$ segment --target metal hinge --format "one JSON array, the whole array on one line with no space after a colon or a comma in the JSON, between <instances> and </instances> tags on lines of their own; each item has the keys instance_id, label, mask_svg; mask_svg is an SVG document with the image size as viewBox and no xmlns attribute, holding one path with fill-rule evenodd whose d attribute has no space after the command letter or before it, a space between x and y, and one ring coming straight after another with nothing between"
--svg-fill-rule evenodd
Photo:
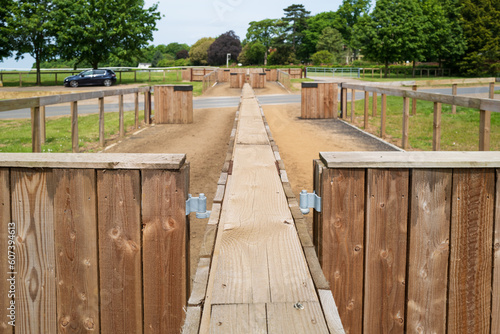
<instances>
[{"instance_id":1,"label":"metal hinge","mask_svg":"<svg viewBox=\"0 0 500 334\"><path fill-rule=\"evenodd\" d=\"M320 197L314 192L309 194L306 190L302 190L300 194L300 209L303 214L307 214L310 212L310 208L314 208L317 212L321 212L321 197Z\"/></svg>"},{"instance_id":2,"label":"metal hinge","mask_svg":"<svg viewBox=\"0 0 500 334\"><path fill-rule=\"evenodd\" d=\"M186 215L188 215L193 212L196 212L196 217L199 219L205 219L210 217L211 212L206 209L207 205L207 203L206 205L207 200L206 196L202 193L200 193L199 197L193 197L190 193L186 202Z\"/></svg>"}]
</instances>

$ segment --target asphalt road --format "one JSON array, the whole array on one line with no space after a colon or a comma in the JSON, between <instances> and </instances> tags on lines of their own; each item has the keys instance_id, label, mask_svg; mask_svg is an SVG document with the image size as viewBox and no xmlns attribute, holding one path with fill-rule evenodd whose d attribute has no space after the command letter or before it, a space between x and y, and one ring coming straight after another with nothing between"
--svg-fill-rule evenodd
<instances>
[{"instance_id":1,"label":"asphalt road","mask_svg":"<svg viewBox=\"0 0 500 334\"><path fill-rule=\"evenodd\" d=\"M239 97L213 97L209 98L195 98L193 102L193 109L237 107L240 99ZM301 103L301 98L300 94L284 94L282 95L265 95L257 96L262 105L273 105L280 104ZM0 119L13 119L30 118L31 109L20 109L4 112L0 112ZM46 117L55 116L70 115L70 109L69 104L66 106L46 106ZM482 93L488 93L489 87L467 87L465 88L458 88L458 95L466 95ZM96 101L96 104L82 104L78 106L78 113L83 114L98 113L98 106ZM451 88L440 88L438 89L422 89L418 91L445 94L452 94ZM118 112L118 103L105 104L105 112ZM125 103L123 108L127 111L134 110L134 103ZM364 98L364 92L356 92L355 97L356 101ZM139 109L143 110L143 103L140 103ZM350 93L348 93L348 102L351 98ZM499 90L500 86L496 86L495 89Z\"/></svg>"}]
</instances>

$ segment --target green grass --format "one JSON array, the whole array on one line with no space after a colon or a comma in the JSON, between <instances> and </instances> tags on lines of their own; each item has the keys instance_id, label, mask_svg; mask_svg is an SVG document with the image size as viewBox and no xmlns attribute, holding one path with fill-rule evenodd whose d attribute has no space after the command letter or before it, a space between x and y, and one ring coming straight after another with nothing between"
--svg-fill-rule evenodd
<instances>
[{"instance_id":1,"label":"green grass","mask_svg":"<svg viewBox=\"0 0 500 334\"><path fill-rule=\"evenodd\" d=\"M442 104L441 133L441 151L477 151L479 146L479 110L470 108L458 107L456 114L451 114L451 106ZM433 125L433 102L417 100L417 115L413 117L410 109L409 130L409 149L431 151L432 147ZM387 140L401 147L402 129L402 121L403 99L399 97L387 96L387 109L386 132L388 136ZM500 151L500 113L491 113L490 150L495 151ZM380 113L381 99L378 95L377 104L377 117L372 117L372 102L370 97L369 110L369 127L368 131L380 137ZM363 128L364 99L355 102L355 125ZM350 103L347 104L348 117L350 121Z\"/></svg>"},{"instance_id":2,"label":"green grass","mask_svg":"<svg viewBox=\"0 0 500 334\"><path fill-rule=\"evenodd\" d=\"M494 94L500 94L500 90L496 90L498 91L494 91Z\"/></svg>"},{"instance_id":3,"label":"green grass","mask_svg":"<svg viewBox=\"0 0 500 334\"><path fill-rule=\"evenodd\" d=\"M31 139L31 119L23 119L21 120L4 120L0 121L0 152L31 152L32 148ZM47 118L46 123L46 144L42 145L42 152L46 152L65 153L72 152L71 139L71 118L67 116L54 118ZM99 118L98 114L78 116L79 147L81 152L93 152L99 150ZM119 125L118 112L105 113L105 137L108 142L116 138L119 133ZM124 112L124 119L125 129L133 130L134 122L134 111ZM144 113L140 111L139 119L141 125L144 118Z\"/></svg>"}]
</instances>

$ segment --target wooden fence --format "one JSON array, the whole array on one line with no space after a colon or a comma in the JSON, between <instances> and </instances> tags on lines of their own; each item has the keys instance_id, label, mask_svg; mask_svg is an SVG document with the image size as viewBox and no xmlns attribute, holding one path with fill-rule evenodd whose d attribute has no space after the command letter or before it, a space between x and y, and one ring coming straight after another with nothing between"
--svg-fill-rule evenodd
<instances>
[{"instance_id":1,"label":"wooden fence","mask_svg":"<svg viewBox=\"0 0 500 334\"><path fill-rule=\"evenodd\" d=\"M445 76L445 72L449 76L451 76L451 69L437 68L415 68L409 67L407 68L389 68L387 73L387 77L391 77L391 73L397 77L402 75L404 77L414 77L418 76L423 77L430 77L432 72L433 77L441 76ZM364 68L361 70L363 79L366 73L371 73L371 78L374 78L376 71L381 79L385 74L385 68Z\"/></svg>"},{"instance_id":2,"label":"wooden fence","mask_svg":"<svg viewBox=\"0 0 500 334\"><path fill-rule=\"evenodd\" d=\"M185 211L188 188L189 164L185 162L185 155L119 154L0 154L0 246L2 250L0 290L0 307L2 311L0 326L2 333L13 333L14 327L7 322L15 320L15 333L64 333L68 332L123 333L179 333L184 317L184 307L187 301L189 257L187 253L188 221Z\"/></svg>"},{"instance_id":3,"label":"wooden fence","mask_svg":"<svg viewBox=\"0 0 500 334\"><path fill-rule=\"evenodd\" d=\"M476 98L442 94L418 92L413 90L409 90L393 88L343 83L341 83L342 97L341 109L343 118L347 119L347 91L351 89L351 123L353 121L355 106L355 91L363 91L365 95L364 104L364 124L365 130L368 126L369 114L369 105L370 91L372 94L372 117L377 116L377 94L381 94L381 128L380 137L385 138L386 120L386 95L403 97L402 124L402 148L406 149L408 145L410 110L410 99L415 99L413 105L416 106L416 100L430 101L434 103L433 145L433 150L440 151L441 122L441 112L442 104L446 104L478 109L480 118L479 139L479 151L488 151L490 148L490 136L491 112L500 112L500 100L493 100L493 90L494 84L490 83L490 98ZM417 108L413 108L415 114Z\"/></svg>"},{"instance_id":4,"label":"wooden fence","mask_svg":"<svg viewBox=\"0 0 500 334\"><path fill-rule=\"evenodd\" d=\"M315 190L322 198L322 213L315 213L314 240L325 276L329 281L346 333L500 333L500 158L498 154L481 152L336 152L320 154L321 160L315 160Z\"/></svg>"},{"instance_id":5,"label":"wooden fence","mask_svg":"<svg viewBox=\"0 0 500 334\"><path fill-rule=\"evenodd\" d=\"M217 73L216 71L212 71L204 76L202 80L203 84L202 91L202 93L204 93L209 89L213 87L217 82Z\"/></svg>"},{"instance_id":6,"label":"wooden fence","mask_svg":"<svg viewBox=\"0 0 500 334\"><path fill-rule=\"evenodd\" d=\"M280 71L285 72L289 74L291 79L299 79L303 77L303 72L302 68L281 68Z\"/></svg>"},{"instance_id":7,"label":"wooden fence","mask_svg":"<svg viewBox=\"0 0 500 334\"><path fill-rule=\"evenodd\" d=\"M278 70L277 73L277 81L285 88L290 91L291 89L291 85L290 74L287 73L280 70Z\"/></svg>"},{"instance_id":8,"label":"wooden fence","mask_svg":"<svg viewBox=\"0 0 500 334\"><path fill-rule=\"evenodd\" d=\"M125 136L124 117L123 96L129 94L134 94L135 98L135 128L137 129L139 125L139 93L145 93L144 123L151 124L151 87L137 88L106 90L81 93L67 94L37 97L6 100L0 101L0 112L27 108L31 108L32 138L32 152L41 152L41 145L45 143L46 135L45 127L46 123L45 114L45 106L63 103L70 103L70 112L72 120L71 136L72 138L72 152L76 154L79 150L78 121L78 101L93 99L98 99L99 113L99 139L101 147L105 145L104 122L104 97L119 96L119 129L120 137Z\"/></svg>"}]
</instances>

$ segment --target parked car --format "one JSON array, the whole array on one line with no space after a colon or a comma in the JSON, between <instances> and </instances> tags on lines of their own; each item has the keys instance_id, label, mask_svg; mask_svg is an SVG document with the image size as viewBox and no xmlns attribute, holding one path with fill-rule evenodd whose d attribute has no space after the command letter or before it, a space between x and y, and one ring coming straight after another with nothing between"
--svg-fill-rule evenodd
<instances>
[{"instance_id":1,"label":"parked car","mask_svg":"<svg viewBox=\"0 0 500 334\"><path fill-rule=\"evenodd\" d=\"M64 79L64 85L67 87L75 87L89 85L99 85L110 86L116 82L116 74L112 70L106 69L96 69L92 70L87 70L82 72L77 75L71 76Z\"/></svg>"}]
</instances>

